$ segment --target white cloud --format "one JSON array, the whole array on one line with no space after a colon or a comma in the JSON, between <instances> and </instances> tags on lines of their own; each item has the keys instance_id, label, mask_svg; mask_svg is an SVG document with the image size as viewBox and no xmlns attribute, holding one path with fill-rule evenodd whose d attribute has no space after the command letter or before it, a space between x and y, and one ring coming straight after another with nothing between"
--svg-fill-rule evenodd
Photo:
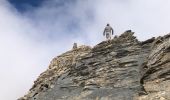
<instances>
[{"instance_id":1,"label":"white cloud","mask_svg":"<svg viewBox=\"0 0 170 100\"><path fill-rule=\"evenodd\" d=\"M68 48L67 44L64 48L59 48L63 45L59 43L52 43L45 41L41 40L41 38L38 38L38 32L41 32L41 30L37 30L35 26L34 28L31 22L27 19L23 16L22 16L15 10L6 2L3 2L3 6L1 2L0 11L0 43L1 47L0 52L0 69L1 67L0 74L1 81L0 83L1 87L0 100L14 100L23 95L27 92L39 74L46 69L51 59L55 56L60 52L65 52L61 50L69 49ZM41 34L39 34L39 37L41 37ZM36 36L32 34L37 34Z\"/></svg>"},{"instance_id":2,"label":"white cloud","mask_svg":"<svg viewBox=\"0 0 170 100\"><path fill-rule=\"evenodd\" d=\"M31 86L40 73L46 69L51 59L59 54L68 50L72 47L73 42L78 42L78 44L83 44L94 45L100 42L104 39L102 36L103 29L108 22L112 25L115 30L115 34L120 34L126 30L131 29L136 32L136 34L140 40L143 40L151 37L165 34L169 32L170 14L168 13L170 2L163 0L92 0L81 1L79 0L73 0L76 2L67 2L62 5L61 4L56 6L57 1L59 4L59 0L51 0L51 2L46 3L39 8L34 10L28 11L23 14L20 13L12 7L4 0L0 0L0 47L1 45L0 54L0 69L0 76L1 80L0 85L1 85L0 100L13 100L25 94Z\"/></svg>"}]
</instances>

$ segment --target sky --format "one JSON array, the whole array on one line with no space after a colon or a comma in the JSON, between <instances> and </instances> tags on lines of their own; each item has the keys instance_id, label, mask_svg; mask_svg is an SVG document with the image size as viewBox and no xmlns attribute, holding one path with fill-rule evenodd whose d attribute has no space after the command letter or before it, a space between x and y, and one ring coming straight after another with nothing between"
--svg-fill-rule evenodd
<instances>
[{"instance_id":1,"label":"sky","mask_svg":"<svg viewBox=\"0 0 170 100\"><path fill-rule=\"evenodd\" d=\"M0 84L1 88L0 95L0 100L15 100L20 97L27 93L33 84L33 82L39 75L41 73L47 69L50 62L53 58L67 51L72 49L73 43L76 42L80 45L88 45L93 46L105 40L105 39L102 35L103 30L108 22L114 29L115 35L119 35L125 31L130 29L135 32L135 36L141 41L148 39L155 36L164 35L170 32L169 24L170 22L170 15L169 11L170 7L170 1L166 0L0 0L0 47L1 45L0 54L0 77L1 79Z\"/></svg>"}]
</instances>

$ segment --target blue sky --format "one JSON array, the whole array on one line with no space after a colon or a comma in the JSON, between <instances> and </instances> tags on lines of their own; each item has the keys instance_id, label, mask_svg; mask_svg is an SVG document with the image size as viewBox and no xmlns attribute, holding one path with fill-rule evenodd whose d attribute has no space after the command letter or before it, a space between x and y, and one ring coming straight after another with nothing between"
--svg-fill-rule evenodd
<instances>
[{"instance_id":1,"label":"blue sky","mask_svg":"<svg viewBox=\"0 0 170 100\"><path fill-rule=\"evenodd\" d=\"M0 94L0 100L15 100L19 97L24 95L29 90L32 85L34 80L39 76L39 74L46 70L52 59L58 55L66 51L71 50L73 43L76 42L80 45L88 45L93 46L105 40L102 34L104 28L107 22L114 28L115 35L119 35L125 31L130 29L135 32L135 34L141 41L155 36L155 37L169 33L170 31L169 25L170 21L170 15L169 11L170 7L170 1L160 0L9 0L0 0L0 43L1 47L0 52L0 76L1 80L0 85L2 86Z\"/></svg>"},{"instance_id":2,"label":"blue sky","mask_svg":"<svg viewBox=\"0 0 170 100\"><path fill-rule=\"evenodd\" d=\"M29 10L31 9L29 8L35 9L40 6L41 6L41 4L45 1L47 0L8 0L19 12L23 12Z\"/></svg>"},{"instance_id":3,"label":"blue sky","mask_svg":"<svg viewBox=\"0 0 170 100\"><path fill-rule=\"evenodd\" d=\"M10 4L14 6L20 13L23 13L29 11L34 10L41 7L42 5L42 4L46 3L50 3L52 1L48 0L8 0ZM55 5L57 8L57 6L61 6L65 4L66 3L70 2L74 2L76 0L56 0L56 2L52 5Z\"/></svg>"}]
</instances>

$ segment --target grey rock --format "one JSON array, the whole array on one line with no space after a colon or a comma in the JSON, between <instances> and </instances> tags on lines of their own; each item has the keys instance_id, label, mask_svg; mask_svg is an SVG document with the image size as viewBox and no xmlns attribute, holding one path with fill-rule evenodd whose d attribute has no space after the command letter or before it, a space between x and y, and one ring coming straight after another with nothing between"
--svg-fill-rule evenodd
<instances>
[{"instance_id":1,"label":"grey rock","mask_svg":"<svg viewBox=\"0 0 170 100\"><path fill-rule=\"evenodd\" d=\"M137 40L135 36L133 36L134 32L128 30L118 37L117 35L113 40L109 41L104 41L100 43L92 48L88 46L81 46L74 49L54 58L46 71L42 73L34 83L33 87L28 91L30 92L18 100L170 100L170 65L170 38L169 34L162 37L154 38L141 42Z\"/></svg>"}]
</instances>

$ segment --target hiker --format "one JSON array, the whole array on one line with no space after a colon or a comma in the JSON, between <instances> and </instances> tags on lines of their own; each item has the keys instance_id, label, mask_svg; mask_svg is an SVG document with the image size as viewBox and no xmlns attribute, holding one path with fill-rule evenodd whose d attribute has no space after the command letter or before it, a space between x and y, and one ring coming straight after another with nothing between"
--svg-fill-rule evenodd
<instances>
[{"instance_id":1,"label":"hiker","mask_svg":"<svg viewBox=\"0 0 170 100\"><path fill-rule=\"evenodd\" d=\"M111 40L111 36L113 35L114 31L112 27L108 24L107 25L104 30L103 35L107 37L106 38L107 40Z\"/></svg>"}]
</instances>

